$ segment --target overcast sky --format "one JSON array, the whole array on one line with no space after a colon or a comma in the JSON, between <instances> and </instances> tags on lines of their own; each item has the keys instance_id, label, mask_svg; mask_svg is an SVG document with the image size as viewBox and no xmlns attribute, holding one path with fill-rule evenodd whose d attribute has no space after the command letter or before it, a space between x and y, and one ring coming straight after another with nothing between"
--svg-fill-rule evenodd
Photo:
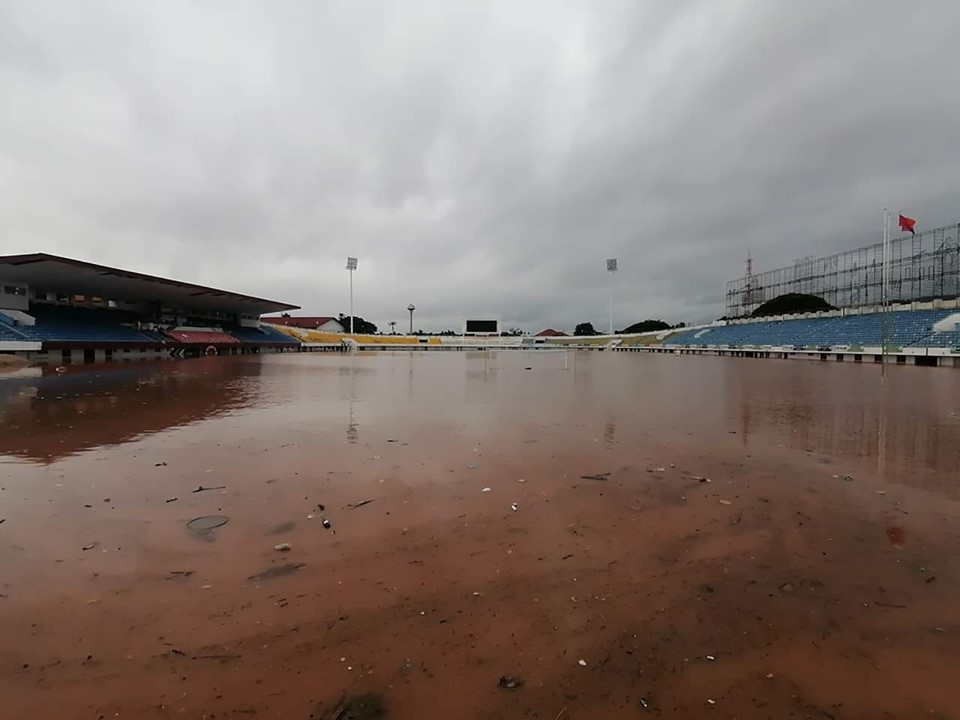
<instances>
[{"instance_id":1,"label":"overcast sky","mask_svg":"<svg viewBox=\"0 0 960 720\"><path fill-rule=\"evenodd\" d=\"M690 322L723 315L724 281L740 276L748 249L758 270L879 240L883 206L912 213L921 229L960 221L960 4L955 0L835 2L585 0L261 2L177 2L2 0L0 9L0 253L46 251L296 303L313 315L348 311L347 255L357 255L356 312L385 328L387 320L404 321L408 302L418 305L417 325L426 329L459 328L464 317L495 316L533 333L547 326L569 330L581 320L606 328L610 287L604 259L617 256L616 325L651 317Z\"/></svg>"}]
</instances>

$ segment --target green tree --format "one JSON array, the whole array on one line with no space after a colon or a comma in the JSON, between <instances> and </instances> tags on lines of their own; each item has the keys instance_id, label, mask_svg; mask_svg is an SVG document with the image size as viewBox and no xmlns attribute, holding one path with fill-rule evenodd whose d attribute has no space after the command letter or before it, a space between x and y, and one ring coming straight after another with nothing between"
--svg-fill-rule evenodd
<instances>
[{"instance_id":1,"label":"green tree","mask_svg":"<svg viewBox=\"0 0 960 720\"><path fill-rule=\"evenodd\" d=\"M594 336L598 334L591 322L584 322L576 325L574 332L574 336Z\"/></svg>"},{"instance_id":2,"label":"green tree","mask_svg":"<svg viewBox=\"0 0 960 720\"><path fill-rule=\"evenodd\" d=\"M353 332L357 334L376 334L378 331L377 326L373 323L365 320L358 316L354 316L353 321ZM338 320L348 333L350 330L350 316L340 314Z\"/></svg>"},{"instance_id":3,"label":"green tree","mask_svg":"<svg viewBox=\"0 0 960 720\"><path fill-rule=\"evenodd\" d=\"M672 328L669 324L661 320L655 320L650 319L633 324L620 332L624 334L628 334L665 330Z\"/></svg>"}]
</instances>

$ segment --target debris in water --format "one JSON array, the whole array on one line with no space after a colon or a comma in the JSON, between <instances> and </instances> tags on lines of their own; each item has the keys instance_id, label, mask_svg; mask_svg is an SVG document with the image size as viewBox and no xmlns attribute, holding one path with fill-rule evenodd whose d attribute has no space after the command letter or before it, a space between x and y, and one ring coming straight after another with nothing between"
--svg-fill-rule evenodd
<instances>
[{"instance_id":1,"label":"debris in water","mask_svg":"<svg viewBox=\"0 0 960 720\"><path fill-rule=\"evenodd\" d=\"M352 509L357 509L363 506L373 502L373 500L365 500L353 504L349 504L346 506Z\"/></svg>"},{"instance_id":2,"label":"debris in water","mask_svg":"<svg viewBox=\"0 0 960 720\"><path fill-rule=\"evenodd\" d=\"M705 656L708 661L715 661L715 656L711 655L707 655Z\"/></svg>"},{"instance_id":3,"label":"debris in water","mask_svg":"<svg viewBox=\"0 0 960 720\"><path fill-rule=\"evenodd\" d=\"M585 475L581 476L581 479L591 480L596 481L605 481L609 480L611 473L607 472L605 473L600 473L592 475Z\"/></svg>"},{"instance_id":4,"label":"debris in water","mask_svg":"<svg viewBox=\"0 0 960 720\"><path fill-rule=\"evenodd\" d=\"M498 688L511 690L522 687L524 683L523 679L519 677L509 676L501 676L497 684Z\"/></svg>"},{"instance_id":5,"label":"debris in water","mask_svg":"<svg viewBox=\"0 0 960 720\"><path fill-rule=\"evenodd\" d=\"M283 552L287 552L291 550L291 545L288 543L281 543L274 546L275 551Z\"/></svg>"},{"instance_id":6,"label":"debris in water","mask_svg":"<svg viewBox=\"0 0 960 720\"><path fill-rule=\"evenodd\" d=\"M82 550L85 551L93 549L99 546L99 542L95 541L94 541L82 547Z\"/></svg>"},{"instance_id":7,"label":"debris in water","mask_svg":"<svg viewBox=\"0 0 960 720\"><path fill-rule=\"evenodd\" d=\"M886 492L882 490L877 490L879 491L875 491L875 493L882 496L886 495Z\"/></svg>"},{"instance_id":8,"label":"debris in water","mask_svg":"<svg viewBox=\"0 0 960 720\"><path fill-rule=\"evenodd\" d=\"M191 576L196 572L191 570L187 570L185 571L171 571L169 574L170 577L175 578L186 578Z\"/></svg>"},{"instance_id":9,"label":"debris in water","mask_svg":"<svg viewBox=\"0 0 960 720\"><path fill-rule=\"evenodd\" d=\"M167 466L167 463L165 462L159 462L154 464L155 467Z\"/></svg>"},{"instance_id":10,"label":"debris in water","mask_svg":"<svg viewBox=\"0 0 960 720\"><path fill-rule=\"evenodd\" d=\"M484 493L492 491L491 490L491 488L489 487L485 487L480 491Z\"/></svg>"},{"instance_id":11,"label":"debris in water","mask_svg":"<svg viewBox=\"0 0 960 720\"><path fill-rule=\"evenodd\" d=\"M834 474L836 475L831 476L835 479L840 479L846 481L853 481L854 477L848 474L838 475Z\"/></svg>"},{"instance_id":12,"label":"debris in water","mask_svg":"<svg viewBox=\"0 0 960 720\"><path fill-rule=\"evenodd\" d=\"M706 477L698 476L691 476L691 479L695 480L701 483L710 483L711 479Z\"/></svg>"},{"instance_id":13,"label":"debris in water","mask_svg":"<svg viewBox=\"0 0 960 720\"><path fill-rule=\"evenodd\" d=\"M587 663L584 659L580 659L578 662L579 665L583 667L587 667Z\"/></svg>"},{"instance_id":14,"label":"debris in water","mask_svg":"<svg viewBox=\"0 0 960 720\"><path fill-rule=\"evenodd\" d=\"M725 505L732 505L732 502L728 500L720 499L719 502L720 504Z\"/></svg>"},{"instance_id":15,"label":"debris in water","mask_svg":"<svg viewBox=\"0 0 960 720\"><path fill-rule=\"evenodd\" d=\"M188 529L197 532L203 532L212 530L221 527L229 522L229 517L221 515L209 515L192 519L187 524Z\"/></svg>"},{"instance_id":16,"label":"debris in water","mask_svg":"<svg viewBox=\"0 0 960 720\"><path fill-rule=\"evenodd\" d=\"M516 512L518 509L517 503L511 503L511 510Z\"/></svg>"},{"instance_id":17,"label":"debris in water","mask_svg":"<svg viewBox=\"0 0 960 720\"><path fill-rule=\"evenodd\" d=\"M294 574L305 567L305 563L291 563L283 565L274 566L248 577L248 580L257 581L269 580Z\"/></svg>"},{"instance_id":18,"label":"debris in water","mask_svg":"<svg viewBox=\"0 0 960 720\"><path fill-rule=\"evenodd\" d=\"M650 473L660 473L665 472L665 468L663 467L658 467L646 470Z\"/></svg>"},{"instance_id":19,"label":"debris in water","mask_svg":"<svg viewBox=\"0 0 960 720\"><path fill-rule=\"evenodd\" d=\"M716 703L716 701L708 698L707 701L707 703L711 705L715 705Z\"/></svg>"},{"instance_id":20,"label":"debris in water","mask_svg":"<svg viewBox=\"0 0 960 720\"><path fill-rule=\"evenodd\" d=\"M169 498L164 502L169 503L174 502L178 500L178 497L175 496L171 498Z\"/></svg>"},{"instance_id":21,"label":"debris in water","mask_svg":"<svg viewBox=\"0 0 960 720\"><path fill-rule=\"evenodd\" d=\"M211 515L195 518L187 523L187 528L196 539L200 539L209 542L213 542L216 537L214 530L226 524L229 520L226 516L218 515Z\"/></svg>"},{"instance_id":22,"label":"debris in water","mask_svg":"<svg viewBox=\"0 0 960 720\"><path fill-rule=\"evenodd\" d=\"M385 703L380 695L373 693L366 694L349 697L343 697L332 707L328 709L321 704L317 704L309 715L307 720L380 720L386 717Z\"/></svg>"},{"instance_id":23,"label":"debris in water","mask_svg":"<svg viewBox=\"0 0 960 720\"><path fill-rule=\"evenodd\" d=\"M220 486L206 487L201 485L197 485L199 486L191 492L196 493L207 491L217 490L222 489L226 489L226 486Z\"/></svg>"},{"instance_id":24,"label":"debris in water","mask_svg":"<svg viewBox=\"0 0 960 720\"><path fill-rule=\"evenodd\" d=\"M329 529L332 527L332 523L328 520L323 518L322 522L322 526L327 529Z\"/></svg>"}]
</instances>

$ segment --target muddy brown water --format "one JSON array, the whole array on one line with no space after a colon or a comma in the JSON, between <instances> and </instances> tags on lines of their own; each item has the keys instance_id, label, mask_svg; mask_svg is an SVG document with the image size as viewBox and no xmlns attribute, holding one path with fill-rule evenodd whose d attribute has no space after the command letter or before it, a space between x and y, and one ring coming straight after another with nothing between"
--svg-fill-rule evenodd
<instances>
[{"instance_id":1,"label":"muddy brown water","mask_svg":"<svg viewBox=\"0 0 960 720\"><path fill-rule=\"evenodd\" d=\"M0 718L306 718L364 704L393 719L452 718L960 718L960 657L960 371L891 367L884 386L876 366L649 355L471 352L243 357L21 373L0 380ZM230 520L200 539L186 528L191 518L224 515ZM291 551L274 551L278 526ZM523 679L517 688L497 686L503 676Z\"/></svg>"}]
</instances>

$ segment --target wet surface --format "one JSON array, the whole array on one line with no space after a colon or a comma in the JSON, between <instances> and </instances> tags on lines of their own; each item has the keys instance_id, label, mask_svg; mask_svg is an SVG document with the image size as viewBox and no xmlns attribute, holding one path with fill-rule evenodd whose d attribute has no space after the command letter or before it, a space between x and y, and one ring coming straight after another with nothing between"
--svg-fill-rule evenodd
<instances>
[{"instance_id":1,"label":"wet surface","mask_svg":"<svg viewBox=\"0 0 960 720\"><path fill-rule=\"evenodd\" d=\"M611 718L959 718L960 592L957 555L960 526L960 373L942 369L890 367L886 386L873 366L714 358L545 352L281 356L222 358L0 376L0 681L4 718L158 717ZM229 523L198 534L186 528L192 518L229 516ZM279 532L291 550L274 551Z\"/></svg>"}]
</instances>

